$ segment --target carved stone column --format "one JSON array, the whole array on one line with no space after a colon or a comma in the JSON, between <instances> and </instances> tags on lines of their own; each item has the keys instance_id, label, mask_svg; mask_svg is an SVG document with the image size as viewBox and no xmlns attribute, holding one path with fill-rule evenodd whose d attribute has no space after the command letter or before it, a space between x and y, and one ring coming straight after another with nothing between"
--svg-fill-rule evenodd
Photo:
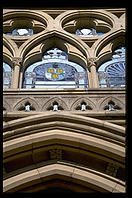
<instances>
[{"instance_id":1,"label":"carved stone column","mask_svg":"<svg viewBox=\"0 0 132 198\"><path fill-rule=\"evenodd\" d=\"M88 88L91 88L92 86L91 73L89 70L89 68L86 68L87 75L88 79Z\"/></svg>"},{"instance_id":2,"label":"carved stone column","mask_svg":"<svg viewBox=\"0 0 132 198\"><path fill-rule=\"evenodd\" d=\"M18 88L19 79L20 71L21 63L22 59L19 57L15 57L12 59L13 65L13 72L12 79L11 88Z\"/></svg>"},{"instance_id":3,"label":"carved stone column","mask_svg":"<svg viewBox=\"0 0 132 198\"><path fill-rule=\"evenodd\" d=\"M91 88L99 88L98 76L96 68L96 59L94 58L89 58L88 63L88 67L90 71L91 76L90 74L91 80Z\"/></svg>"},{"instance_id":4,"label":"carved stone column","mask_svg":"<svg viewBox=\"0 0 132 198\"><path fill-rule=\"evenodd\" d=\"M22 88L23 80L23 72L22 68L20 68L19 81L19 86L18 84L19 88Z\"/></svg>"}]
</instances>

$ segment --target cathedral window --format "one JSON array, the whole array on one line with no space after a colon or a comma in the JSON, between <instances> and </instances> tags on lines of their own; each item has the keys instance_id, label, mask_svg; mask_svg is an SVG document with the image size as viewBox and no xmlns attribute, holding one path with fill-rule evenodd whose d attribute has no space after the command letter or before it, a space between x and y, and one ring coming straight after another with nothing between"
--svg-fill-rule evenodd
<instances>
[{"instance_id":1,"label":"cathedral window","mask_svg":"<svg viewBox=\"0 0 132 198\"><path fill-rule=\"evenodd\" d=\"M62 88L86 88L88 87L88 83L86 71L84 68L76 63L72 62L68 60L68 55L63 51L57 48L52 48L46 52L42 58L42 61L36 63L30 66L25 70L24 75L23 88L51 88L55 89Z\"/></svg>"},{"instance_id":2,"label":"cathedral window","mask_svg":"<svg viewBox=\"0 0 132 198\"><path fill-rule=\"evenodd\" d=\"M100 87L120 88L124 88L125 86L125 47L120 47L120 48L114 51L112 58L110 61L108 61L100 66L98 72L99 79L99 83Z\"/></svg>"},{"instance_id":3,"label":"cathedral window","mask_svg":"<svg viewBox=\"0 0 132 198\"><path fill-rule=\"evenodd\" d=\"M11 86L12 73L12 69L9 65L4 62L3 65L3 88L10 88Z\"/></svg>"},{"instance_id":4,"label":"cathedral window","mask_svg":"<svg viewBox=\"0 0 132 198\"><path fill-rule=\"evenodd\" d=\"M77 35L83 36L86 37L101 36L102 36L103 32L97 32L96 29L92 28L85 28L81 29L77 29L75 33Z\"/></svg>"},{"instance_id":5,"label":"cathedral window","mask_svg":"<svg viewBox=\"0 0 132 198\"><path fill-rule=\"evenodd\" d=\"M6 35L19 36L29 36L33 35L33 29L27 28L17 28L15 29L11 32L12 33L8 32L7 31Z\"/></svg>"}]
</instances>

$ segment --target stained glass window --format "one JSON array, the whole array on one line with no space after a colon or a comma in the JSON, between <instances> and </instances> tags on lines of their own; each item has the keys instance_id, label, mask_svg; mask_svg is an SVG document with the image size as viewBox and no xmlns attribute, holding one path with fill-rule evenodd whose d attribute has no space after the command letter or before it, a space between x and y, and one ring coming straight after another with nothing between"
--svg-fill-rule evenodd
<instances>
[{"instance_id":1,"label":"stained glass window","mask_svg":"<svg viewBox=\"0 0 132 198\"><path fill-rule=\"evenodd\" d=\"M8 32L7 31L6 35L19 36L29 36L33 35L33 30L29 28L17 28L15 29L11 32L12 33Z\"/></svg>"},{"instance_id":2,"label":"stained glass window","mask_svg":"<svg viewBox=\"0 0 132 198\"><path fill-rule=\"evenodd\" d=\"M99 81L100 87L112 87L110 88L118 87L122 88L125 87L125 47L120 47L120 48L114 51L113 55L111 60L101 65L98 71Z\"/></svg>"},{"instance_id":3,"label":"stained glass window","mask_svg":"<svg viewBox=\"0 0 132 198\"><path fill-rule=\"evenodd\" d=\"M3 88L10 88L11 85L12 71L11 67L7 64L5 63L3 63Z\"/></svg>"},{"instance_id":4,"label":"stained glass window","mask_svg":"<svg viewBox=\"0 0 132 198\"><path fill-rule=\"evenodd\" d=\"M53 48L53 49L47 51L44 55L42 59L42 61L36 63L30 66L26 69L24 73L24 77L23 88L87 88L88 86L87 76L86 71L83 67L73 62L68 61L68 57L66 53L62 51L57 48Z\"/></svg>"},{"instance_id":5,"label":"stained glass window","mask_svg":"<svg viewBox=\"0 0 132 198\"><path fill-rule=\"evenodd\" d=\"M75 33L77 35L78 35L86 37L100 36L104 35L103 34L103 32L97 32L96 29L92 28L85 28L81 29L77 29Z\"/></svg>"}]
</instances>

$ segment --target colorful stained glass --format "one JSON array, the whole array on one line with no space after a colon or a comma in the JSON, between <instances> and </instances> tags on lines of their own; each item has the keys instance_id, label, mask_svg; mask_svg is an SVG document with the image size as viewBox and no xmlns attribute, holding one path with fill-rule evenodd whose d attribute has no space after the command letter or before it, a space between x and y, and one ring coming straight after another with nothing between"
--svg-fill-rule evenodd
<instances>
[{"instance_id":1,"label":"colorful stained glass","mask_svg":"<svg viewBox=\"0 0 132 198\"><path fill-rule=\"evenodd\" d=\"M66 53L56 48L51 49L53 50L48 50L43 57L42 61L38 63L36 63L32 65L25 70L23 86L25 88L80 88L88 87L86 70L78 64L68 61ZM59 56L57 55L60 54Z\"/></svg>"}]
</instances>

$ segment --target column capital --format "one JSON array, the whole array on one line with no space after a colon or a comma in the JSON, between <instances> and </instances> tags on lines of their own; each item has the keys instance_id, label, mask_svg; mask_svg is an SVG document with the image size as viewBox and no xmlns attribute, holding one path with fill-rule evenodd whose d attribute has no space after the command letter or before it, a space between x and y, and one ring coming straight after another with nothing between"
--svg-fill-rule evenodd
<instances>
[{"instance_id":1,"label":"column capital","mask_svg":"<svg viewBox=\"0 0 132 198\"><path fill-rule=\"evenodd\" d=\"M88 61L88 68L92 67L90 66L95 66L96 67L97 58L89 58Z\"/></svg>"},{"instance_id":2,"label":"column capital","mask_svg":"<svg viewBox=\"0 0 132 198\"><path fill-rule=\"evenodd\" d=\"M22 58L18 57L13 57L12 60L14 66L16 66L16 65L20 66L22 61Z\"/></svg>"}]
</instances>

